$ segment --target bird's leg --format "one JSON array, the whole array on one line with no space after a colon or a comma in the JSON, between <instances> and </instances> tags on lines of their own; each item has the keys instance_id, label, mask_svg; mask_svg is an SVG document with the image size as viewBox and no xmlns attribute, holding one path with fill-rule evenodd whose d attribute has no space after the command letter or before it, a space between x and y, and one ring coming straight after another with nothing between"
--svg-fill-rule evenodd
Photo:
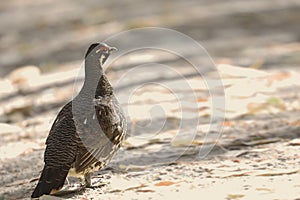
<instances>
[{"instance_id":1,"label":"bird's leg","mask_svg":"<svg viewBox=\"0 0 300 200\"><path fill-rule=\"evenodd\" d=\"M91 179L91 173L88 173L84 175L84 182L85 180L84 188L90 188L94 189L95 188L100 187L107 184L108 183L99 183L93 186L92 186L91 182L92 184Z\"/></svg>"},{"instance_id":2,"label":"bird's leg","mask_svg":"<svg viewBox=\"0 0 300 200\"><path fill-rule=\"evenodd\" d=\"M88 173L84 175L85 183L85 187L90 188L91 186L91 175L92 174Z\"/></svg>"},{"instance_id":3,"label":"bird's leg","mask_svg":"<svg viewBox=\"0 0 300 200\"><path fill-rule=\"evenodd\" d=\"M66 177L66 181L68 186L70 186L70 183L68 177Z\"/></svg>"}]
</instances>

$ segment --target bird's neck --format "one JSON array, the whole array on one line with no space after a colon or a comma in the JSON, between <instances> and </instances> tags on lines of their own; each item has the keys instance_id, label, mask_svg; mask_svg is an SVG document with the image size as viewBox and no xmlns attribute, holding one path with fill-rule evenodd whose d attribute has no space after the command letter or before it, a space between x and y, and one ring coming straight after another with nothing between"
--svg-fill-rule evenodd
<instances>
[{"instance_id":1,"label":"bird's neck","mask_svg":"<svg viewBox=\"0 0 300 200\"><path fill-rule=\"evenodd\" d=\"M85 63L85 80L82 88L79 94L81 97L93 100L95 97L102 96L111 95L112 93L112 87L104 74L101 66L100 65L99 61L94 63L88 62Z\"/></svg>"}]
</instances>

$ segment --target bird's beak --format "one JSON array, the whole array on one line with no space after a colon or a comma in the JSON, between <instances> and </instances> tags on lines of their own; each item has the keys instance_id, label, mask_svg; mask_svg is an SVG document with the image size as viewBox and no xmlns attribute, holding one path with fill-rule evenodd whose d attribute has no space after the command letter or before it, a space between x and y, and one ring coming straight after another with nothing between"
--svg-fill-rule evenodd
<instances>
[{"instance_id":1,"label":"bird's beak","mask_svg":"<svg viewBox=\"0 0 300 200\"><path fill-rule=\"evenodd\" d=\"M114 51L115 51L119 50L115 47L109 47L109 51L110 53Z\"/></svg>"}]
</instances>

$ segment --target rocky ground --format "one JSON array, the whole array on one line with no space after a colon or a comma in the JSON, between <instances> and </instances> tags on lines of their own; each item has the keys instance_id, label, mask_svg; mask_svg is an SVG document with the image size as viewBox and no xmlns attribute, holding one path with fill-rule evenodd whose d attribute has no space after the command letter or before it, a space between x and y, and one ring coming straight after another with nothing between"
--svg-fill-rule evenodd
<instances>
[{"instance_id":1,"label":"rocky ground","mask_svg":"<svg viewBox=\"0 0 300 200\"><path fill-rule=\"evenodd\" d=\"M14 0L1 3L0 38L1 65L0 92L0 199L28 199L35 186L43 164L44 143L52 123L61 107L75 96L82 84L83 78L81 59L88 44L93 41L98 41L120 31L142 26L164 26L184 33L201 42L216 63L216 72L209 68L214 65L206 55L188 54L186 58L200 60L201 74L184 59L165 51L145 50L122 55L105 70L114 87L128 120L128 136L122 148L105 169L94 174L92 181L98 187L56 197L47 196L42 199L200 199L280 199L295 200L300 199L300 136L299 97L300 85L299 0L277 1L195 1L155 2L147 5L133 1L115 4L110 1L89 1L84 4L80 1L46 1L39 3L33 0L23 1ZM71 178L64 190L78 189L78 180ZM188 49L185 44L178 42L178 49ZM211 120L212 114L218 114L218 118ZM122 44L117 42L116 46L122 50ZM135 42L134 37L125 42Z\"/></svg>"}]
</instances>

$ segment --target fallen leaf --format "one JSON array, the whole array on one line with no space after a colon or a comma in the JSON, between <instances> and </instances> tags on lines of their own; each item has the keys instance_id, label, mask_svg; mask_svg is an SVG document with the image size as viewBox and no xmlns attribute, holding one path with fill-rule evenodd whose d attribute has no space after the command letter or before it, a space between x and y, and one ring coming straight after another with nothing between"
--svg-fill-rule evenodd
<instances>
[{"instance_id":1,"label":"fallen leaf","mask_svg":"<svg viewBox=\"0 0 300 200\"><path fill-rule=\"evenodd\" d=\"M148 189L138 189L140 190L136 190L136 192L145 192L143 193L152 192L156 192L154 190Z\"/></svg>"},{"instance_id":2,"label":"fallen leaf","mask_svg":"<svg viewBox=\"0 0 300 200\"><path fill-rule=\"evenodd\" d=\"M225 174L227 173L222 173L222 176L217 176L221 178L238 177L243 176L247 176L252 172L246 171L247 172L244 171L242 172L232 172Z\"/></svg>"},{"instance_id":3,"label":"fallen leaf","mask_svg":"<svg viewBox=\"0 0 300 200\"><path fill-rule=\"evenodd\" d=\"M293 126L300 126L300 120L298 120L291 122L290 125Z\"/></svg>"},{"instance_id":4,"label":"fallen leaf","mask_svg":"<svg viewBox=\"0 0 300 200\"><path fill-rule=\"evenodd\" d=\"M128 188L124 191L132 190L144 187L146 186L143 184L138 185L140 186L130 187Z\"/></svg>"},{"instance_id":5,"label":"fallen leaf","mask_svg":"<svg viewBox=\"0 0 300 200\"><path fill-rule=\"evenodd\" d=\"M256 188L257 191L264 191L269 192L273 192L273 190L268 188Z\"/></svg>"},{"instance_id":6,"label":"fallen leaf","mask_svg":"<svg viewBox=\"0 0 300 200\"><path fill-rule=\"evenodd\" d=\"M286 72L277 72L279 73L275 73L270 75L266 77L269 82L277 81L281 81L290 77L291 77L291 74Z\"/></svg>"},{"instance_id":7,"label":"fallen leaf","mask_svg":"<svg viewBox=\"0 0 300 200\"><path fill-rule=\"evenodd\" d=\"M26 184L29 184L27 183L32 181L30 180L26 179L28 180L19 180L12 183L5 185L8 187L13 187Z\"/></svg>"},{"instance_id":8,"label":"fallen leaf","mask_svg":"<svg viewBox=\"0 0 300 200\"><path fill-rule=\"evenodd\" d=\"M277 169L275 170L271 170L257 173L256 176L273 176L288 175L298 173L300 170L298 169Z\"/></svg>"},{"instance_id":9,"label":"fallen leaf","mask_svg":"<svg viewBox=\"0 0 300 200\"><path fill-rule=\"evenodd\" d=\"M240 194L228 194L226 199L230 200L235 199L239 199L245 196L246 195Z\"/></svg>"},{"instance_id":10,"label":"fallen leaf","mask_svg":"<svg viewBox=\"0 0 300 200\"><path fill-rule=\"evenodd\" d=\"M169 186L175 184L175 182L169 181L162 181L160 182L155 184L155 186Z\"/></svg>"},{"instance_id":11,"label":"fallen leaf","mask_svg":"<svg viewBox=\"0 0 300 200\"><path fill-rule=\"evenodd\" d=\"M207 102L209 100L206 98L199 98L198 97L197 102Z\"/></svg>"},{"instance_id":12,"label":"fallen leaf","mask_svg":"<svg viewBox=\"0 0 300 200\"><path fill-rule=\"evenodd\" d=\"M193 141L193 137L190 137L193 135L189 136L191 135L181 135L183 136L178 136L174 138L171 142L172 147L176 147L189 146L191 145Z\"/></svg>"},{"instance_id":13,"label":"fallen leaf","mask_svg":"<svg viewBox=\"0 0 300 200\"><path fill-rule=\"evenodd\" d=\"M39 177L37 177L32 179L28 182L31 183L39 180Z\"/></svg>"},{"instance_id":14,"label":"fallen leaf","mask_svg":"<svg viewBox=\"0 0 300 200\"><path fill-rule=\"evenodd\" d=\"M287 144L294 146L300 145L300 138L297 138L292 140Z\"/></svg>"},{"instance_id":15,"label":"fallen leaf","mask_svg":"<svg viewBox=\"0 0 300 200\"><path fill-rule=\"evenodd\" d=\"M235 154L235 157L240 157L246 155L250 153L260 153L265 152L271 150L267 148L261 148L259 149L244 150L237 152L239 153Z\"/></svg>"},{"instance_id":16,"label":"fallen leaf","mask_svg":"<svg viewBox=\"0 0 300 200\"><path fill-rule=\"evenodd\" d=\"M192 143L192 145L201 145L205 144L205 141L201 140L193 140ZM208 142L207 143L208 145Z\"/></svg>"},{"instance_id":17,"label":"fallen leaf","mask_svg":"<svg viewBox=\"0 0 300 200\"><path fill-rule=\"evenodd\" d=\"M229 127L233 125L233 122L229 121L224 121L223 124L223 126Z\"/></svg>"},{"instance_id":18,"label":"fallen leaf","mask_svg":"<svg viewBox=\"0 0 300 200\"><path fill-rule=\"evenodd\" d=\"M263 60L265 59L260 58L258 59L250 66L248 66L250 67L248 68L257 69L261 68L265 61Z\"/></svg>"},{"instance_id":19,"label":"fallen leaf","mask_svg":"<svg viewBox=\"0 0 300 200\"><path fill-rule=\"evenodd\" d=\"M143 138L141 139L133 137L130 137L123 142L123 146L128 149L133 149L142 147L148 144L148 140L147 140Z\"/></svg>"},{"instance_id":20,"label":"fallen leaf","mask_svg":"<svg viewBox=\"0 0 300 200\"><path fill-rule=\"evenodd\" d=\"M161 139L159 138L154 138L149 140L149 144L158 144L163 143Z\"/></svg>"},{"instance_id":21,"label":"fallen leaf","mask_svg":"<svg viewBox=\"0 0 300 200\"><path fill-rule=\"evenodd\" d=\"M268 105L273 105L271 106L277 107L282 109L286 108L285 107L282 101L282 100L277 97L271 97L269 98L268 98L266 102Z\"/></svg>"},{"instance_id":22,"label":"fallen leaf","mask_svg":"<svg viewBox=\"0 0 300 200\"><path fill-rule=\"evenodd\" d=\"M265 144L274 143L280 141L280 138L268 138L264 139L260 139L251 141L241 141L241 144L243 144L247 146L253 146Z\"/></svg>"}]
</instances>

